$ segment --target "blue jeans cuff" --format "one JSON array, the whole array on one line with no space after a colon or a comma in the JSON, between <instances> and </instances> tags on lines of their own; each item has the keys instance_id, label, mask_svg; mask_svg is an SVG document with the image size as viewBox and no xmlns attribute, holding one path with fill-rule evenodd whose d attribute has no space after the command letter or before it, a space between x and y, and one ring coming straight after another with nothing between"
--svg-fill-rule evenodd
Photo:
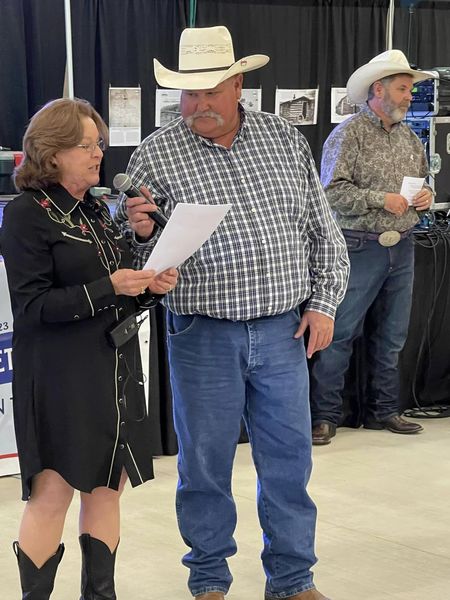
<instances>
[{"instance_id":1,"label":"blue jeans cuff","mask_svg":"<svg viewBox=\"0 0 450 600\"><path fill-rule=\"evenodd\" d=\"M228 588L217 586L207 586L209 587L204 587L196 589L192 589L190 590L192 594L194 597L209 593L210 592L220 592L224 594L227 594L228 590Z\"/></svg>"},{"instance_id":2,"label":"blue jeans cuff","mask_svg":"<svg viewBox=\"0 0 450 600\"><path fill-rule=\"evenodd\" d=\"M277 600L284 599L288 600L293 596L300 593L315 589L315 586L310 583L285 592L271 592L266 590L265 595L265 600Z\"/></svg>"}]
</instances>

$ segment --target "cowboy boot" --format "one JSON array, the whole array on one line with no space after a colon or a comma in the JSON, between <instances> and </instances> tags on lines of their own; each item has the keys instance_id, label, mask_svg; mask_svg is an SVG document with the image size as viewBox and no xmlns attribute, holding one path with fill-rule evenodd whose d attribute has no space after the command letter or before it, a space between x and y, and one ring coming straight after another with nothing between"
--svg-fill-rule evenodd
<instances>
[{"instance_id":1,"label":"cowboy boot","mask_svg":"<svg viewBox=\"0 0 450 600\"><path fill-rule=\"evenodd\" d=\"M17 558L18 562L22 592L22 600L48 600L53 590L56 571L64 553L64 545L60 544L55 554L50 557L39 569L20 547L16 540L13 544L13 548Z\"/></svg>"},{"instance_id":2,"label":"cowboy boot","mask_svg":"<svg viewBox=\"0 0 450 600\"><path fill-rule=\"evenodd\" d=\"M82 534L79 539L82 555L81 590L81 595L80 600L116 600L116 596L114 582L114 570L117 547L112 553L107 545L103 542L87 534Z\"/></svg>"}]
</instances>

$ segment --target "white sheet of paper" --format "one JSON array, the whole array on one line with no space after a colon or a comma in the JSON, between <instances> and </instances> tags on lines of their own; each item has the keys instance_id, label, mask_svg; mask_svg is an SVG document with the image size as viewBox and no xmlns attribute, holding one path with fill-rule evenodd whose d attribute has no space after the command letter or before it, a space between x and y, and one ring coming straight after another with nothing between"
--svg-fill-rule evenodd
<instances>
[{"instance_id":1,"label":"white sheet of paper","mask_svg":"<svg viewBox=\"0 0 450 600\"><path fill-rule=\"evenodd\" d=\"M146 264L143 269L153 269L158 273L172 267L177 267L181 264L203 245L206 240L211 236L230 209L232 204L214 205L203 205L178 203L175 208L160 236Z\"/></svg>"},{"instance_id":2,"label":"white sheet of paper","mask_svg":"<svg viewBox=\"0 0 450 600\"><path fill-rule=\"evenodd\" d=\"M423 187L424 182L424 178L412 177L404 176L400 193L407 200L409 205L412 205L412 199Z\"/></svg>"}]
</instances>

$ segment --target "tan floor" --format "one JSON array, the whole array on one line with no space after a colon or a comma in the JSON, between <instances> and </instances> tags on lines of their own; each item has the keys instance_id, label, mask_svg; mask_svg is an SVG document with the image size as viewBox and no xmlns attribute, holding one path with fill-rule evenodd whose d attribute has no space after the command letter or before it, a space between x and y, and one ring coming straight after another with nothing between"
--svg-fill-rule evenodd
<instances>
[{"instance_id":1,"label":"tan floor","mask_svg":"<svg viewBox=\"0 0 450 600\"><path fill-rule=\"evenodd\" d=\"M426 432L418 436L399 436L387 432L341 429L330 447L314 449L315 466L310 491L319 508L317 552L320 559L315 569L317 587L333 600L450 600L450 419L425 422ZM179 561L184 548L178 534L173 506L176 480L176 457L163 457L156 461L157 480L134 490L126 489L123 500L123 531L117 567L118 600L180 600L190 598L186 586L186 570ZM235 470L234 491L238 506L239 522L236 534L240 552L230 561L235 580L226 600L262 600L264 580L260 563L260 533L254 504L255 480L248 443L238 448ZM22 506L19 500L19 479L12 477L0 478L0 600L15 600L19 597L15 560L8 546L15 537ZM79 557L76 526L78 506L74 502L69 515L64 538L66 550L52 600L78 600Z\"/></svg>"}]
</instances>

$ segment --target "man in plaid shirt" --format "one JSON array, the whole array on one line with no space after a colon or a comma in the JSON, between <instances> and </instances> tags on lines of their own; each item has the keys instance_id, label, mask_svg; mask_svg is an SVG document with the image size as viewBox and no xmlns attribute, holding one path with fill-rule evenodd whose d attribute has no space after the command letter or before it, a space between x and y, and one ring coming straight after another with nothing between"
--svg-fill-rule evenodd
<instances>
[{"instance_id":1,"label":"man in plaid shirt","mask_svg":"<svg viewBox=\"0 0 450 600\"><path fill-rule=\"evenodd\" d=\"M155 60L155 77L161 86L182 89L181 117L148 137L134 152L127 170L135 185L141 186L143 198L123 198L116 217L134 248L138 267L144 265L157 239L149 214L155 209L152 198L169 217L178 202L205 204L232 203L232 208L211 238L180 268L179 283L162 300L168 309L168 341L175 424L180 448L177 499L178 522L183 539L190 549L182 561L190 569L189 586L192 595L201 600L222 600L233 580L226 559L235 553L236 510L231 491L232 466L239 437L241 418L245 419L258 478L258 512L264 535L263 564L267 579L265 599L326 600L314 587L311 569L315 562L314 548L316 509L306 490L311 470L311 434L306 357L327 346L332 340L335 311L345 292L349 266L343 237L333 219L318 178L309 147L301 134L284 120L273 115L245 111L239 103L244 72L263 66L270 59L260 54L235 61L230 33L225 27L186 29L180 40L180 72L169 71ZM306 350L301 336L309 328L309 342ZM298 305L306 304L302 317Z\"/></svg>"}]
</instances>

